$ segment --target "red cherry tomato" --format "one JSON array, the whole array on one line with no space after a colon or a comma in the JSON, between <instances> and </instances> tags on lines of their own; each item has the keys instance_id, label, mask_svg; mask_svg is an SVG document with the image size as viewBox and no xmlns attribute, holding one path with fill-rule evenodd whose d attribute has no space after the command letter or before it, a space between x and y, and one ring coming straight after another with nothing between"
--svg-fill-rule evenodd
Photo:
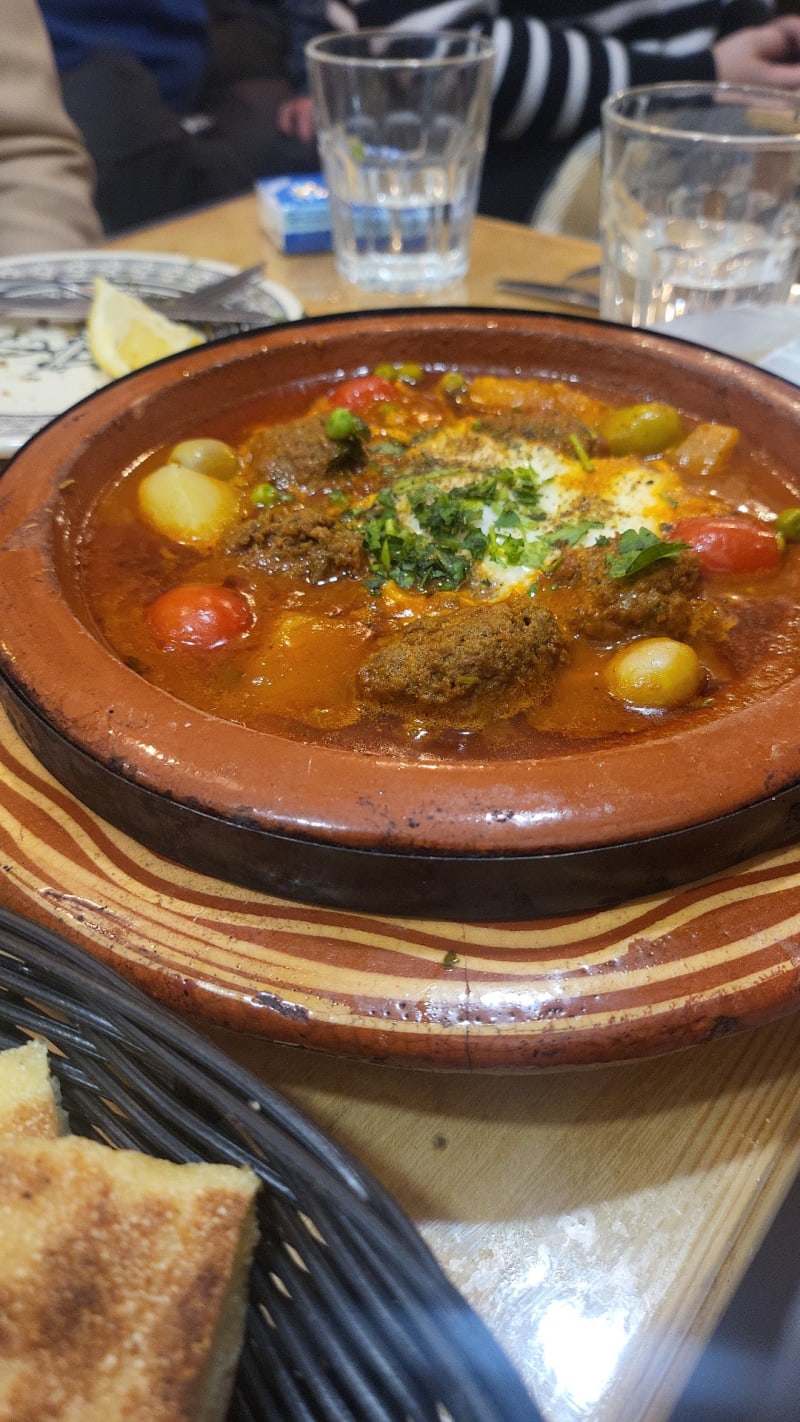
<instances>
[{"instance_id":1,"label":"red cherry tomato","mask_svg":"<svg viewBox=\"0 0 800 1422\"><path fill-rule=\"evenodd\" d=\"M368 409L377 403L385 403L397 399L397 388L392 382L381 376L368 375L343 382L332 391L329 398L334 405L358 413Z\"/></svg>"},{"instance_id":2,"label":"red cherry tomato","mask_svg":"<svg viewBox=\"0 0 800 1422\"><path fill-rule=\"evenodd\" d=\"M161 646L168 648L178 646L210 650L222 646L252 626L253 616L248 600L234 589L215 584L192 583L176 587L159 596L148 608L147 615L154 636Z\"/></svg>"},{"instance_id":3,"label":"red cherry tomato","mask_svg":"<svg viewBox=\"0 0 800 1422\"><path fill-rule=\"evenodd\" d=\"M671 535L671 539L688 543L697 553L704 571L711 573L752 573L773 571L780 567L782 559L782 547L777 537L769 526L747 516L735 515L689 517L678 522Z\"/></svg>"}]
</instances>

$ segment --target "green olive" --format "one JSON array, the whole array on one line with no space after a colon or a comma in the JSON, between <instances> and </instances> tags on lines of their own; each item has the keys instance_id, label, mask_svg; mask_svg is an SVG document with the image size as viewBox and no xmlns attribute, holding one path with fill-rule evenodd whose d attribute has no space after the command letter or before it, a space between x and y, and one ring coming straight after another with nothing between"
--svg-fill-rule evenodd
<instances>
[{"instance_id":1,"label":"green olive","mask_svg":"<svg viewBox=\"0 0 800 1422\"><path fill-rule=\"evenodd\" d=\"M800 508L787 508L779 513L773 525L774 531L778 534L787 542L800 542Z\"/></svg>"},{"instance_id":2,"label":"green olive","mask_svg":"<svg viewBox=\"0 0 800 1422\"><path fill-rule=\"evenodd\" d=\"M656 402L649 402L625 407L612 411L601 423L600 432L608 445L611 454L615 456L633 454L640 456L654 455L662 452L683 437L683 424L680 414L674 407Z\"/></svg>"},{"instance_id":3,"label":"green olive","mask_svg":"<svg viewBox=\"0 0 800 1422\"><path fill-rule=\"evenodd\" d=\"M683 704L696 695L704 679L704 670L695 651L688 644L669 638L642 638L622 648L612 656L605 669L605 679L611 693L616 699L642 709L665 709Z\"/></svg>"},{"instance_id":4,"label":"green olive","mask_svg":"<svg viewBox=\"0 0 800 1422\"><path fill-rule=\"evenodd\" d=\"M238 458L233 448L223 441L215 438L197 438L180 442L172 450L169 456L169 460L221 480L228 480L238 472Z\"/></svg>"},{"instance_id":5,"label":"green olive","mask_svg":"<svg viewBox=\"0 0 800 1422\"><path fill-rule=\"evenodd\" d=\"M447 371L441 377L439 383L439 387L444 394L453 395L464 393L467 388L467 382L464 376L458 371Z\"/></svg>"},{"instance_id":6,"label":"green olive","mask_svg":"<svg viewBox=\"0 0 800 1422\"><path fill-rule=\"evenodd\" d=\"M398 366L396 370L396 377L400 382L413 385L419 383L423 378L424 372L421 366L415 363L405 363Z\"/></svg>"}]
</instances>

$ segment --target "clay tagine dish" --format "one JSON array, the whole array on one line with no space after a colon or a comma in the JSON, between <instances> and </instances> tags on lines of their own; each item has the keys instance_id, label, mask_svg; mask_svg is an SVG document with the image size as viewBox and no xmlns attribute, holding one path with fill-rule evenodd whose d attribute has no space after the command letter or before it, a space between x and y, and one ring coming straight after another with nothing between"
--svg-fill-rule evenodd
<instances>
[{"instance_id":1,"label":"clay tagine dish","mask_svg":"<svg viewBox=\"0 0 800 1422\"><path fill-rule=\"evenodd\" d=\"M44 429L11 462L0 485L0 692L14 727L49 771L91 809L158 853L218 878L308 903L405 916L512 921L581 912L688 882L799 838L800 742L797 727L800 560L797 468L800 404L793 388L753 367L676 340L586 320L491 310L429 310L364 314L303 321L200 346L107 386ZM182 442L217 439L236 453L235 473L206 475L226 512L219 537L200 524L173 530L156 479ZM168 593L214 586L234 621L211 647L176 635L153 610ZM693 527L714 520L746 525L769 556L713 568ZM665 693L641 703L623 653L655 641L680 650ZM661 432L617 438L616 411L661 410ZM434 517L450 522L431 562Z\"/></svg>"}]
</instances>

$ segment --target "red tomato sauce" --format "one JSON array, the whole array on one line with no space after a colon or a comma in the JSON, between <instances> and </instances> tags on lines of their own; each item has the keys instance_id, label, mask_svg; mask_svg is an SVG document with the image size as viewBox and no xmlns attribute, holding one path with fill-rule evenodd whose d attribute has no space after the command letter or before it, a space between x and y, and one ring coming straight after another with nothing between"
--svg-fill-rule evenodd
<instances>
[{"instance_id":1,"label":"red tomato sauce","mask_svg":"<svg viewBox=\"0 0 800 1422\"><path fill-rule=\"evenodd\" d=\"M521 756L562 752L565 745L660 733L681 718L694 721L732 712L800 672L800 554L772 527L776 516L796 501L780 477L726 427L703 426L659 405L641 423L597 392L566 384L414 370L411 366L354 378L244 430L184 431L226 439L238 456L225 492L223 525L175 537L174 507L168 533L143 512L141 487L150 472L169 463L171 451L160 450L133 471L111 480L92 517L82 549L82 587L98 629L117 655L142 676L192 706L259 729L403 756ZM668 709L631 704L609 689L608 660L629 642L656 635L693 648L703 671L690 699ZM631 518L619 501L636 467ZM189 498L178 474L175 499Z\"/></svg>"}]
</instances>

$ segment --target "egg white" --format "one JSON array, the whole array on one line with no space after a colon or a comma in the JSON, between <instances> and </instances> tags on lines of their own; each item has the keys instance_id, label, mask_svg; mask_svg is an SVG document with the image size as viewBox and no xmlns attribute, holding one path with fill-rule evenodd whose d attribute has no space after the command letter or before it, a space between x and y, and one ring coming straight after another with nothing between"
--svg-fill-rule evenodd
<instances>
[{"instance_id":1,"label":"egg white","mask_svg":"<svg viewBox=\"0 0 800 1422\"><path fill-rule=\"evenodd\" d=\"M527 587L542 567L541 539L566 526L584 523L592 524L577 546L587 546L630 528L646 528L658 536L664 524L674 521L676 507L686 493L677 472L660 459L645 463L634 456L590 459L591 469L547 443L516 436L509 437L477 428L471 420L437 430L414 444L415 457L422 456L433 474L436 466L448 472L436 479L441 489L448 491L470 483L489 470L507 468L529 469L533 474L538 488L540 518L525 534L532 556L511 567L488 558L474 565L473 577L503 596L517 587ZM497 512L487 503L481 519L482 532L488 533L496 522ZM411 511L403 515L409 527L419 530Z\"/></svg>"}]
</instances>

